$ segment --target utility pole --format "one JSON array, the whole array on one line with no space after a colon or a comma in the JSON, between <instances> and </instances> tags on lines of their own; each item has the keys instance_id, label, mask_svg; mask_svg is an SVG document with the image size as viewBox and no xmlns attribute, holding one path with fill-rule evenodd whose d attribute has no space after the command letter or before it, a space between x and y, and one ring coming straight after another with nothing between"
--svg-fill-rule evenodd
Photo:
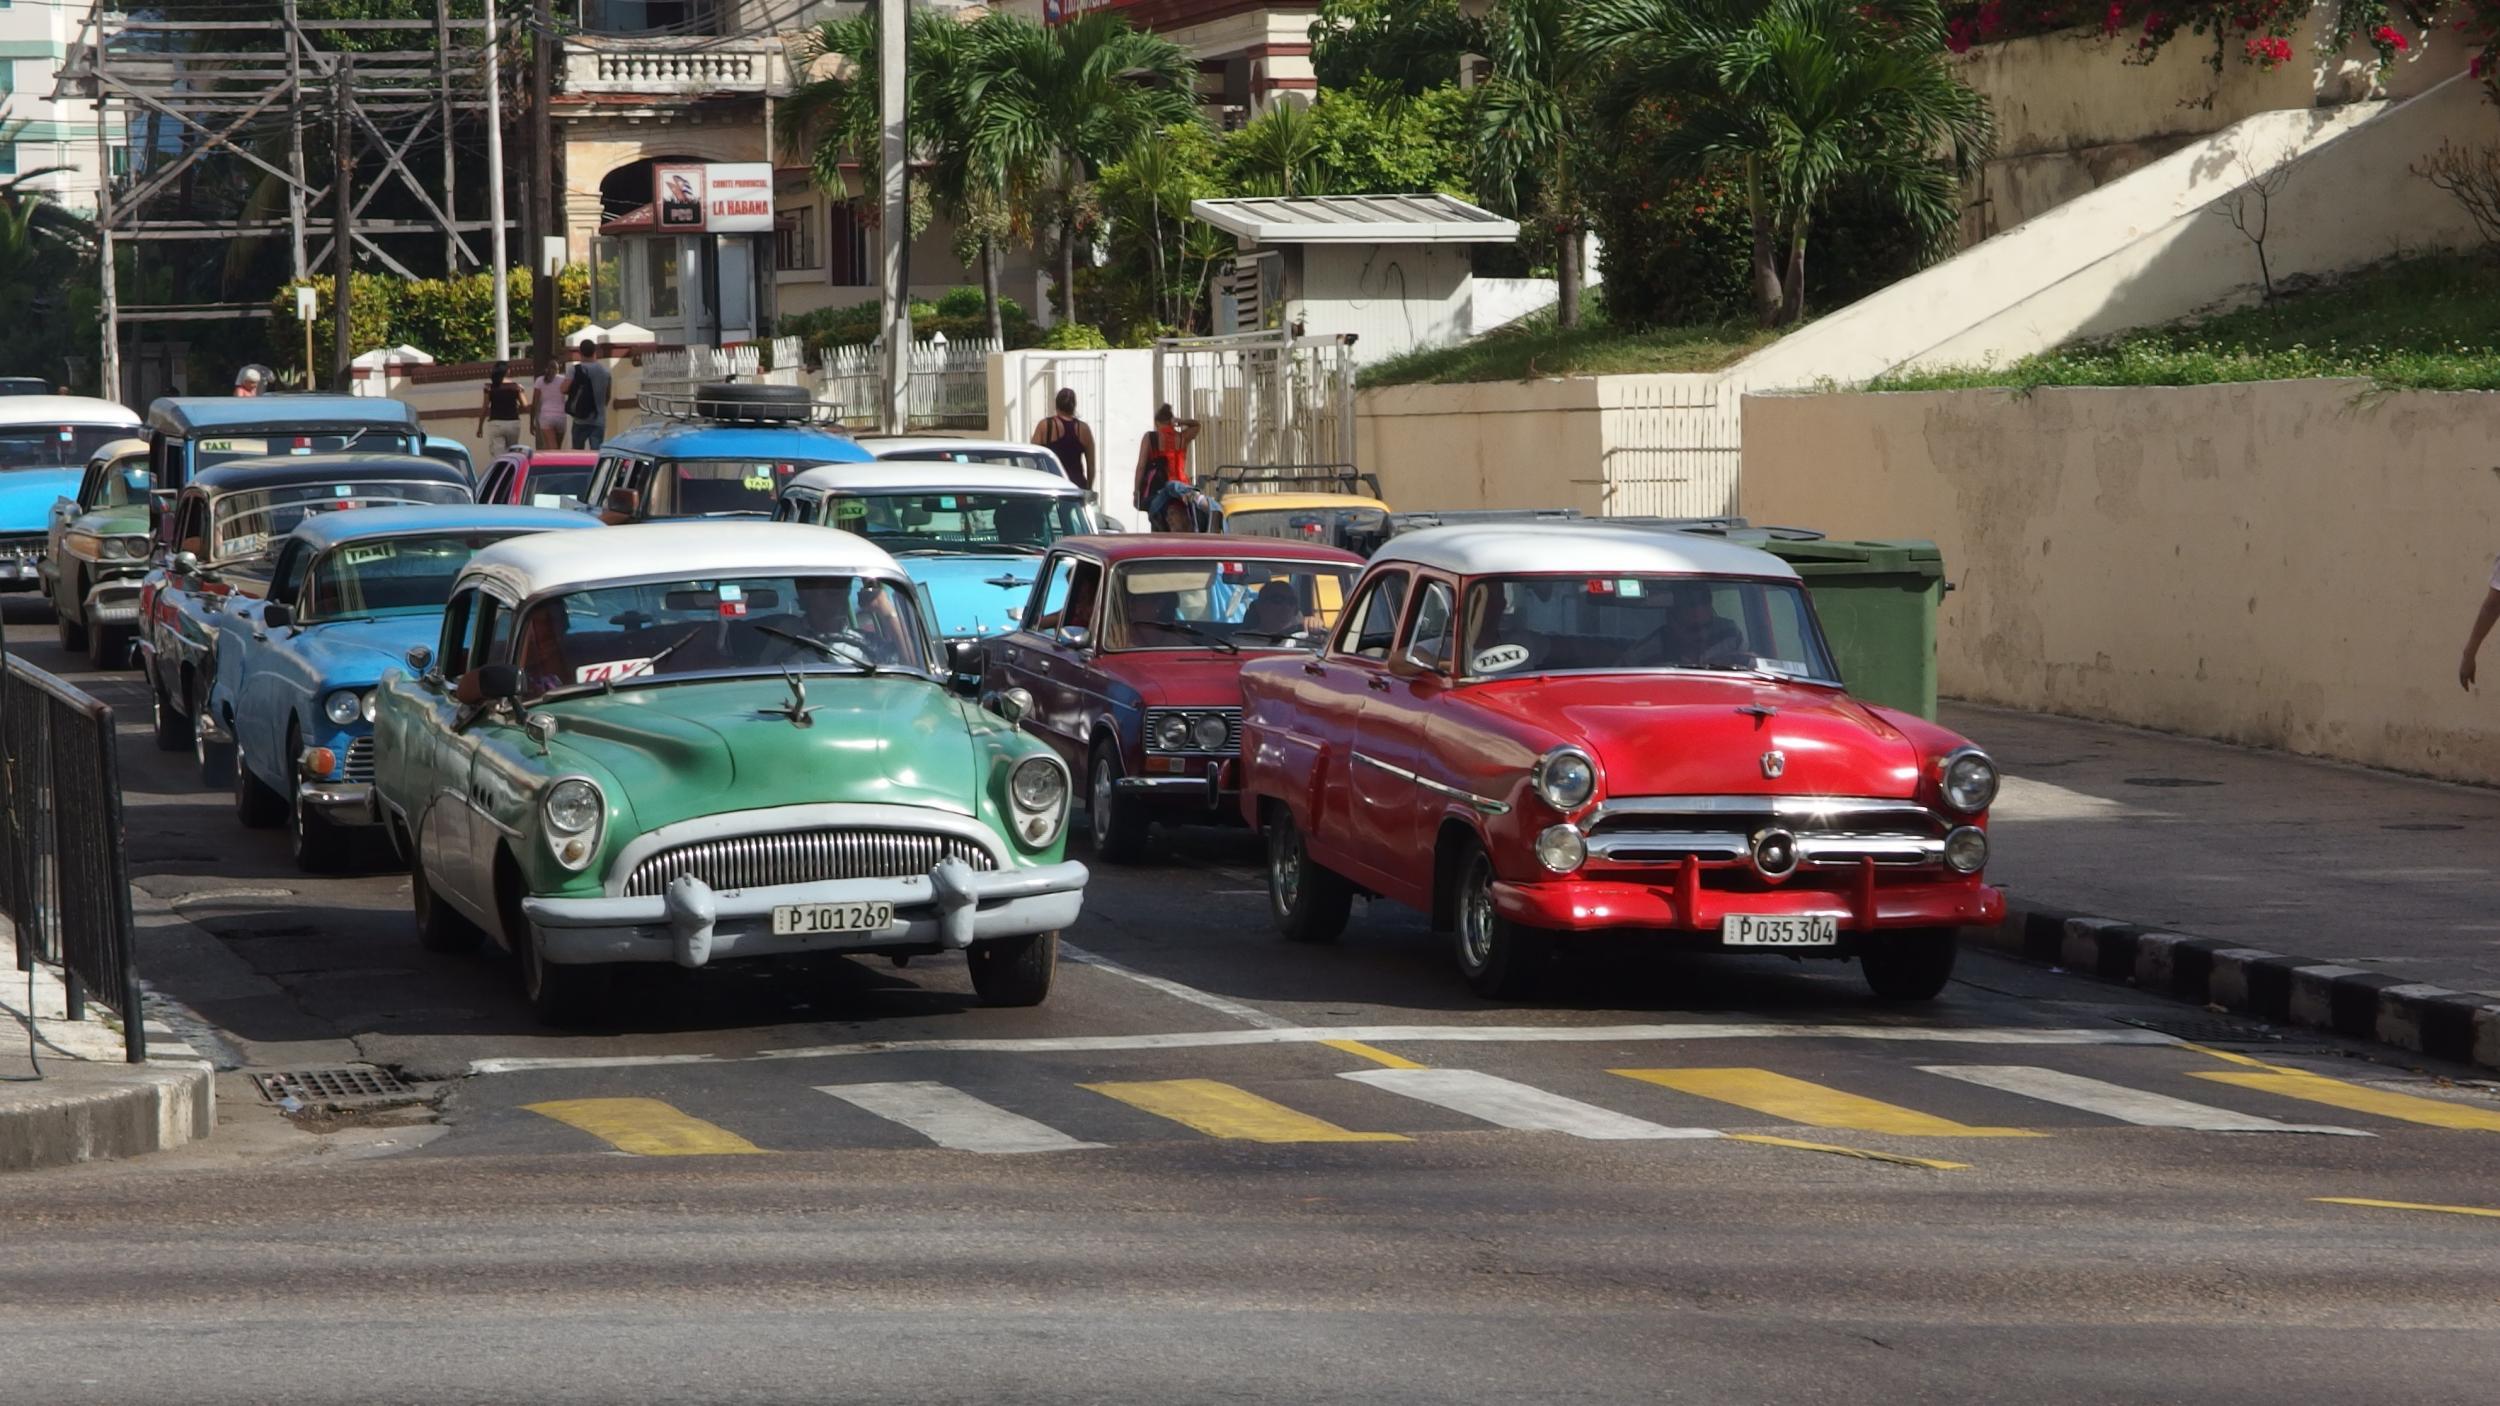
<instances>
[{"instance_id":1,"label":"utility pole","mask_svg":"<svg viewBox=\"0 0 2500 1406\"><path fill-rule=\"evenodd\" d=\"M496 359L510 359L508 260L500 90L500 39L495 0L484 0L485 75L488 109L486 136L488 171L491 277Z\"/></svg>"},{"instance_id":2,"label":"utility pole","mask_svg":"<svg viewBox=\"0 0 2500 1406\"><path fill-rule=\"evenodd\" d=\"M883 360L882 430L897 435L907 428L909 401L908 371L911 348L908 269L909 215L907 104L908 58L908 0L878 0L883 259L881 297Z\"/></svg>"},{"instance_id":3,"label":"utility pole","mask_svg":"<svg viewBox=\"0 0 2500 1406\"><path fill-rule=\"evenodd\" d=\"M530 223L538 256L533 263L532 351L536 358L557 356L557 279L548 271L547 241L559 234L551 108L555 22L552 0L535 0L532 45L531 144L532 148L532 217Z\"/></svg>"},{"instance_id":4,"label":"utility pole","mask_svg":"<svg viewBox=\"0 0 2500 1406\"><path fill-rule=\"evenodd\" d=\"M450 63L438 58L436 118L440 134L442 182L442 209L446 220L444 269L446 278L458 278L463 245L456 228L457 213L455 167L454 114L451 93ZM451 52L450 0L434 0L434 36L438 55L447 55Z\"/></svg>"},{"instance_id":5,"label":"utility pole","mask_svg":"<svg viewBox=\"0 0 2500 1406\"><path fill-rule=\"evenodd\" d=\"M103 88L97 85L97 108L98 204L96 227L99 239L101 345L98 393L102 399L118 401L122 398L120 368L116 254L113 227L113 181Z\"/></svg>"},{"instance_id":6,"label":"utility pole","mask_svg":"<svg viewBox=\"0 0 2500 1406\"><path fill-rule=\"evenodd\" d=\"M288 198L292 274L299 281L309 276L307 183L304 146L303 81L303 60L306 43L298 24L296 0L286 0L281 11L287 45L288 151L289 173ZM305 369L308 389L315 371L308 355Z\"/></svg>"},{"instance_id":7,"label":"utility pole","mask_svg":"<svg viewBox=\"0 0 2500 1406\"><path fill-rule=\"evenodd\" d=\"M352 394L351 367L354 352L351 345L353 223L351 211L351 189L354 165L351 124L351 58L343 52L334 61L332 71L332 138L334 162L333 197L333 382L338 394Z\"/></svg>"}]
</instances>

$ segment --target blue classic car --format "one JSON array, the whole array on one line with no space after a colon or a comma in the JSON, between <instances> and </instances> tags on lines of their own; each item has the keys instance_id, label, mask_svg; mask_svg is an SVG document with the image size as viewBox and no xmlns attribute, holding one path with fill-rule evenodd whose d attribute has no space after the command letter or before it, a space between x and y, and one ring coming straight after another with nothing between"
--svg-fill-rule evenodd
<instances>
[{"instance_id":1,"label":"blue classic car","mask_svg":"<svg viewBox=\"0 0 2500 1406\"><path fill-rule=\"evenodd\" d=\"M645 395L644 405L663 414L605 440L586 503L612 522L774 515L779 492L798 475L819 465L872 462L873 456L844 432L812 421L815 411L799 388L756 385L701 386L693 397L677 400Z\"/></svg>"},{"instance_id":2,"label":"blue classic car","mask_svg":"<svg viewBox=\"0 0 2500 1406\"><path fill-rule=\"evenodd\" d=\"M882 460L870 466L827 466L797 476L784 491L778 518L847 529L867 538L893 555L921 588L957 679L976 686L981 671L975 653L980 640L1017 629L1042 555L1055 540L1097 531L1083 491L1060 475L1030 469L957 462Z\"/></svg>"},{"instance_id":3,"label":"blue classic car","mask_svg":"<svg viewBox=\"0 0 2500 1406\"><path fill-rule=\"evenodd\" d=\"M53 508L58 501L78 491L84 467L104 444L136 435L139 417L119 404L90 397L25 395L0 398L0 591L33 590L44 584L39 564L46 549Z\"/></svg>"},{"instance_id":4,"label":"blue classic car","mask_svg":"<svg viewBox=\"0 0 2500 1406\"><path fill-rule=\"evenodd\" d=\"M453 581L472 555L490 544L527 533L599 527L584 514L539 508L456 506L382 508L319 514L297 525L274 556L267 595L228 603L219 627L210 709L235 743L234 790L238 818L249 827L289 822L297 865L312 872L339 868L347 859L352 827L373 823L368 794L374 771L371 691L386 669L403 668L410 647L435 644Z\"/></svg>"},{"instance_id":5,"label":"blue classic car","mask_svg":"<svg viewBox=\"0 0 2500 1406\"><path fill-rule=\"evenodd\" d=\"M414 408L401 401L380 397L316 394L271 394L255 396L165 397L152 402L146 419L156 487L166 490L179 489L204 470L240 460L278 456L292 457L349 452L365 454L418 454L426 439Z\"/></svg>"},{"instance_id":6,"label":"blue classic car","mask_svg":"<svg viewBox=\"0 0 2500 1406\"><path fill-rule=\"evenodd\" d=\"M155 740L164 751L195 750L203 784L220 790L234 781L232 739L209 704L219 624L229 601L261 597L268 587L273 552L305 518L333 511L416 504L468 504L472 490L459 471L438 461L409 455L338 454L236 461L201 471L185 486L164 518L155 564L141 585L137 647L139 662L153 693Z\"/></svg>"}]
</instances>

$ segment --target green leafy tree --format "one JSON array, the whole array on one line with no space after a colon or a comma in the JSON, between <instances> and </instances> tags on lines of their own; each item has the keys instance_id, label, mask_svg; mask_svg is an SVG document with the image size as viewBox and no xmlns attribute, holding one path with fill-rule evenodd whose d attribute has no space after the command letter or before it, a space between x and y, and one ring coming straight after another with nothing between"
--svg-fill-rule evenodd
<instances>
[{"instance_id":1,"label":"green leafy tree","mask_svg":"<svg viewBox=\"0 0 2500 1406\"><path fill-rule=\"evenodd\" d=\"M1518 218L1543 223L1556 240L1558 287L1557 322L1565 330L1579 325L1583 277L1582 257L1589 220L1575 188L1574 142L1588 139L1580 63L1572 42L1572 29L1584 0L1499 0L1485 22L1488 80L1478 89L1476 107L1476 177L1481 194L1495 207Z\"/></svg>"},{"instance_id":2,"label":"green leafy tree","mask_svg":"<svg viewBox=\"0 0 2500 1406\"><path fill-rule=\"evenodd\" d=\"M1405 95L1416 96L1456 81L1463 56L1485 52L1483 22L1464 13L1456 0L1325 0L1309 30L1312 63L1323 92L1383 81Z\"/></svg>"},{"instance_id":3,"label":"green leafy tree","mask_svg":"<svg viewBox=\"0 0 2500 1406\"><path fill-rule=\"evenodd\" d=\"M1607 66L1611 101L1654 99L1675 106L1677 118L1652 149L1662 167L1685 174L1734 169L1744 189L1751 233L1752 284L1756 314L1766 326L1794 323L1805 314L1807 243L1816 212L1833 192L1848 187L1889 208L1926 240L1941 239L1959 218L1959 187L1991 148L1993 126L1986 102L1954 76L1946 61L1943 11L1930 0L1585 0L1573 35L1582 54Z\"/></svg>"},{"instance_id":4,"label":"green leafy tree","mask_svg":"<svg viewBox=\"0 0 2500 1406\"><path fill-rule=\"evenodd\" d=\"M1474 138L1470 97L1450 83L1410 97L1376 80L1347 90L1324 92L1311 111L1318 177L1313 189L1330 194L1380 194L1440 191L1455 194L1472 194L1474 174Z\"/></svg>"},{"instance_id":5,"label":"green leafy tree","mask_svg":"<svg viewBox=\"0 0 2500 1406\"><path fill-rule=\"evenodd\" d=\"M1288 100L1274 101L1260 117L1244 126L1230 145L1235 153L1234 168L1244 193L1288 197L1314 194L1319 144L1316 121L1302 104Z\"/></svg>"},{"instance_id":6,"label":"green leafy tree","mask_svg":"<svg viewBox=\"0 0 2500 1406\"><path fill-rule=\"evenodd\" d=\"M1095 205L1092 187L1105 165L1131 150L1140 136L1196 119L1196 60L1167 38L1137 31L1118 13L1097 9L1048 28L1016 17L996 16L979 27L979 38L966 58L958 100L972 117L967 159L994 188L1043 193L1052 221L1066 320L1076 321L1075 251L1081 230Z\"/></svg>"}]
</instances>

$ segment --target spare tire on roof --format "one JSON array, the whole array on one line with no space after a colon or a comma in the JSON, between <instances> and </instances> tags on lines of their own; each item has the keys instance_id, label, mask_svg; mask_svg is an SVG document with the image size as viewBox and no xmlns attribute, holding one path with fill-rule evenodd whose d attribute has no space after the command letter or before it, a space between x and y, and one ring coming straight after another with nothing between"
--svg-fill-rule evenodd
<instances>
[{"instance_id":1,"label":"spare tire on roof","mask_svg":"<svg viewBox=\"0 0 2500 1406\"><path fill-rule=\"evenodd\" d=\"M717 383L698 386L694 392L695 412L702 417L715 420L784 422L811 419L813 398L805 387L746 383Z\"/></svg>"}]
</instances>

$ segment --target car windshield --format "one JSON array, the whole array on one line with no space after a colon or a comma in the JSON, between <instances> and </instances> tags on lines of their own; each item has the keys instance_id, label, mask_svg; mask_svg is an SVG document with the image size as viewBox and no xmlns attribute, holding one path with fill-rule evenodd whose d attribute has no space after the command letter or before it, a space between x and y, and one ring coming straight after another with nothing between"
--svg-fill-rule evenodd
<instances>
[{"instance_id":1,"label":"car windshield","mask_svg":"<svg viewBox=\"0 0 2500 1406\"><path fill-rule=\"evenodd\" d=\"M1725 577L1547 575L1490 578L1471 584L1465 606L1465 673L1476 678L1573 670L1687 669L1766 672L1829 682L1837 678L1800 587L1794 583Z\"/></svg>"},{"instance_id":2,"label":"car windshield","mask_svg":"<svg viewBox=\"0 0 2500 1406\"><path fill-rule=\"evenodd\" d=\"M45 424L39 425L0 425L0 471L36 468L83 468L99 449L117 439L132 437L136 432L132 427Z\"/></svg>"},{"instance_id":3,"label":"car windshield","mask_svg":"<svg viewBox=\"0 0 2500 1406\"><path fill-rule=\"evenodd\" d=\"M586 498L595 468L589 464L576 467L531 465L527 470L523 486L527 504L542 507L564 507L567 500L581 501Z\"/></svg>"},{"instance_id":4,"label":"car windshield","mask_svg":"<svg viewBox=\"0 0 2500 1406\"><path fill-rule=\"evenodd\" d=\"M320 512L395 505L463 503L472 501L468 490L461 485L436 482L368 481L360 482L319 482L229 493L216 501L213 513L210 560L223 562L264 556L309 515Z\"/></svg>"},{"instance_id":5,"label":"car windshield","mask_svg":"<svg viewBox=\"0 0 2500 1406\"><path fill-rule=\"evenodd\" d=\"M767 575L594 587L532 605L520 621L513 661L523 672L525 693L535 696L559 688L725 671L927 672L923 627L910 589L901 582L851 575Z\"/></svg>"},{"instance_id":6,"label":"car windshield","mask_svg":"<svg viewBox=\"0 0 2500 1406\"><path fill-rule=\"evenodd\" d=\"M1184 558L1132 563L1115 570L1109 609L1104 614L1105 649L1199 648L1214 647L1278 649L1309 642L1332 628L1344 604L1356 568L1325 563L1227 558Z\"/></svg>"},{"instance_id":7,"label":"car windshield","mask_svg":"<svg viewBox=\"0 0 2500 1406\"><path fill-rule=\"evenodd\" d=\"M233 461L274 456L303 456L334 453L415 454L421 447L417 437L404 431L381 428L306 430L281 425L205 432L192 444L191 463L192 472Z\"/></svg>"},{"instance_id":8,"label":"car windshield","mask_svg":"<svg viewBox=\"0 0 2500 1406\"><path fill-rule=\"evenodd\" d=\"M344 543L323 556L313 567L308 581L306 621L407 611L439 612L449 597L454 578L474 553L511 533L448 533Z\"/></svg>"},{"instance_id":9,"label":"car windshield","mask_svg":"<svg viewBox=\"0 0 2500 1406\"><path fill-rule=\"evenodd\" d=\"M859 534L891 552L988 550L1001 548L1038 552L1060 537L1085 534L1093 528L1082 496L928 491L829 495L823 510L822 522Z\"/></svg>"},{"instance_id":10,"label":"car windshield","mask_svg":"<svg viewBox=\"0 0 2500 1406\"><path fill-rule=\"evenodd\" d=\"M786 462L719 459L693 459L664 462L660 467L672 497L660 505L664 515L678 517L737 515L772 516L781 490L795 475L817 465L815 460Z\"/></svg>"}]
</instances>

